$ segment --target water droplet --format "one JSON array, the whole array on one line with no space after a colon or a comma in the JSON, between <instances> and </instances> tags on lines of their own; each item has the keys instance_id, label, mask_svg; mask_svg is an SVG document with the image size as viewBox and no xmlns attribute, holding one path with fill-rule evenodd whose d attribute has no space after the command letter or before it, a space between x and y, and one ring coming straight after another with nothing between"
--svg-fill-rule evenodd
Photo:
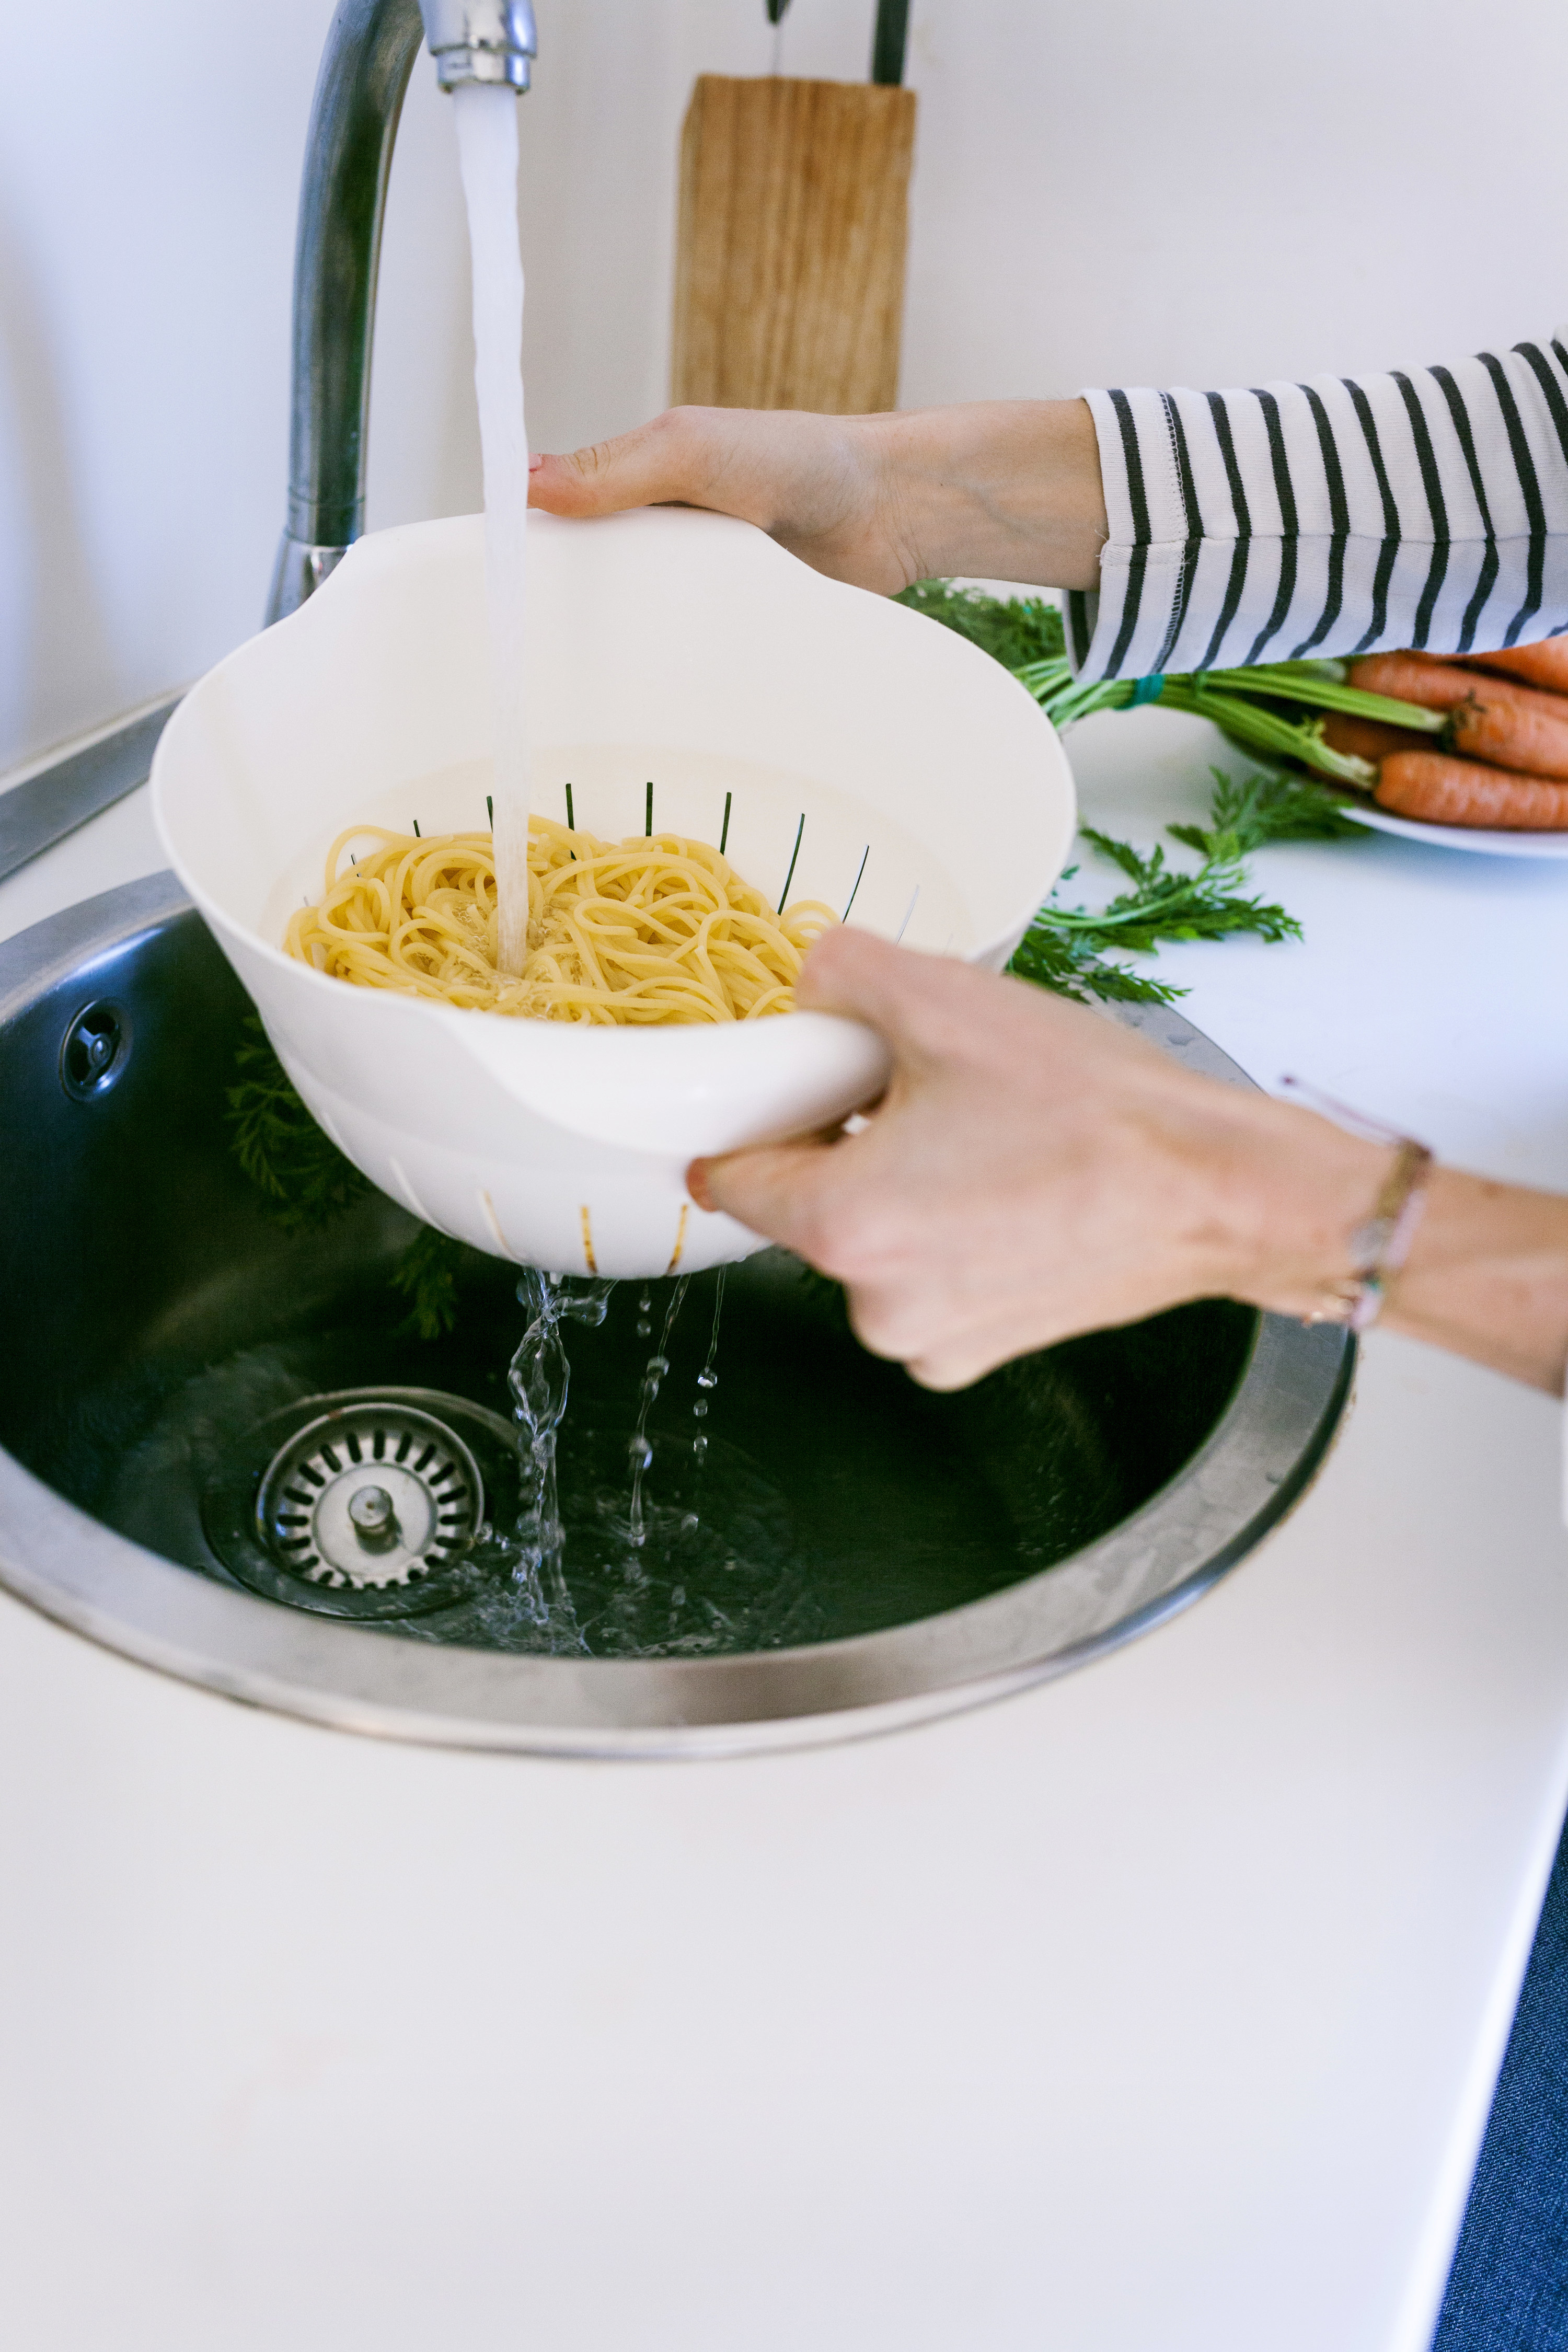
<instances>
[{"instance_id":1,"label":"water droplet","mask_svg":"<svg viewBox=\"0 0 1568 2352\"><path fill-rule=\"evenodd\" d=\"M636 1326L637 1337L645 1339L650 1336L652 1328L651 1321L647 1316L640 1316Z\"/></svg>"},{"instance_id":2,"label":"water droplet","mask_svg":"<svg viewBox=\"0 0 1568 2352\"><path fill-rule=\"evenodd\" d=\"M685 1604L686 1593L684 1586L678 1585L673 1589L670 1596L672 1608L678 1609Z\"/></svg>"},{"instance_id":3,"label":"water droplet","mask_svg":"<svg viewBox=\"0 0 1568 2352\"><path fill-rule=\"evenodd\" d=\"M696 1529L700 1524L699 1516L695 1513L688 1513L682 1516L679 1524L679 1533L689 1534Z\"/></svg>"},{"instance_id":4,"label":"water droplet","mask_svg":"<svg viewBox=\"0 0 1568 2352\"><path fill-rule=\"evenodd\" d=\"M706 1400L701 1400L695 1403L692 1409L693 1416L699 1419L704 1418L710 1410Z\"/></svg>"},{"instance_id":5,"label":"water droplet","mask_svg":"<svg viewBox=\"0 0 1568 2352\"><path fill-rule=\"evenodd\" d=\"M717 1386L717 1374L706 1369L699 1373L697 1382L698 1388L710 1391Z\"/></svg>"},{"instance_id":6,"label":"water droplet","mask_svg":"<svg viewBox=\"0 0 1568 2352\"><path fill-rule=\"evenodd\" d=\"M705 1434L700 1434L693 1441L692 1447L693 1458L700 1464L708 1448L708 1440Z\"/></svg>"}]
</instances>

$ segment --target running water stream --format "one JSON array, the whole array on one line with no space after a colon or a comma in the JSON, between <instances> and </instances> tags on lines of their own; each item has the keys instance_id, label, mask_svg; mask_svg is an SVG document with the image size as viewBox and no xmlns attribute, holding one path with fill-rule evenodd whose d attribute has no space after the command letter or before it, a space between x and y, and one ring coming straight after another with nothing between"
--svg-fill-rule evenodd
<instances>
[{"instance_id":1,"label":"running water stream","mask_svg":"<svg viewBox=\"0 0 1568 2352\"><path fill-rule=\"evenodd\" d=\"M517 221L519 131L517 96L507 87L467 84L452 93L470 245L476 382L483 468L487 611L492 686L494 769L492 821L498 897L497 967L508 974L521 974L527 954L530 761L524 664L529 465L521 364L524 282ZM529 1621L573 1647L583 1643L564 1570L564 1535L557 1477L558 1434L566 1408L570 1374L561 1328L564 1318L603 1324L613 1283L552 1275L526 1269L517 1294L530 1318L508 1372L521 1439L523 1489L513 1580L517 1600ZM643 1483L655 1456L648 1419L669 1368L668 1347L689 1282L684 1277L672 1289L657 1347L644 1368L636 1429L627 1447L632 1486L618 1539L630 1549L626 1573L634 1586L647 1581L643 1556L649 1534ZM700 1377L690 1461L700 1479L709 1444L702 1423L712 1387L724 1278L720 1276L707 1359ZM645 1286L638 1304L637 1336L651 1338L651 1296ZM676 1514L676 1537L689 1537L700 1523L690 1508ZM675 1585L671 1603L684 1604L684 1587Z\"/></svg>"},{"instance_id":2,"label":"running water stream","mask_svg":"<svg viewBox=\"0 0 1568 2352\"><path fill-rule=\"evenodd\" d=\"M669 1366L668 1351L677 1319L689 1286L689 1276L678 1279L671 1295L656 1352L647 1360L641 1386L637 1423L627 1451L632 1469L632 1489L628 1515L628 1532L631 1544L640 1549L647 1538L643 1510L643 1480L653 1459L653 1448L647 1437L648 1417ZM639 1318L638 1331L643 1332L645 1318Z\"/></svg>"},{"instance_id":3,"label":"running water stream","mask_svg":"<svg viewBox=\"0 0 1568 2352\"><path fill-rule=\"evenodd\" d=\"M692 1407L693 1417L700 1423L707 1419L712 1390L718 1385L717 1360L721 1323L728 1267L722 1265L718 1272L710 1341L706 1358L697 1381L699 1394ZM707 1433L700 1429L692 1443L693 1457L700 1469L709 1448Z\"/></svg>"},{"instance_id":4,"label":"running water stream","mask_svg":"<svg viewBox=\"0 0 1568 2352\"><path fill-rule=\"evenodd\" d=\"M493 832L499 902L497 962L502 973L521 974L527 952L530 765L523 652L526 620L526 559L529 465L521 367L524 282L517 219L519 132L517 95L507 86L466 84L452 93L470 243L476 382L483 465L487 604L492 682L494 754Z\"/></svg>"},{"instance_id":5,"label":"running water stream","mask_svg":"<svg viewBox=\"0 0 1568 2352\"><path fill-rule=\"evenodd\" d=\"M568 1318L595 1326L604 1322L614 1285L610 1280L554 1276L531 1268L525 1270L518 1287L518 1302L530 1309L530 1322L509 1370L509 1384L526 1446L523 1505L520 1523L519 1584L537 1622L545 1623L552 1612L571 1609L563 1570L563 1535L557 1486L557 1436L569 1395L570 1368L561 1336L561 1321Z\"/></svg>"}]
</instances>

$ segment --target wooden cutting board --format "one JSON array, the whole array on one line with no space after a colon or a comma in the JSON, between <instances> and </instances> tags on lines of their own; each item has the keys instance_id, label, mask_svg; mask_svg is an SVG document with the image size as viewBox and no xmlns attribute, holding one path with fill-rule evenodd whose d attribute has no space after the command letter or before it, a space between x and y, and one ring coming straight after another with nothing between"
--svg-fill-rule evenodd
<instances>
[{"instance_id":1,"label":"wooden cutting board","mask_svg":"<svg viewBox=\"0 0 1568 2352\"><path fill-rule=\"evenodd\" d=\"M915 93L904 88L786 79L698 79L684 124L681 147L671 394L673 403L864 413L897 405L910 176L916 108Z\"/></svg>"}]
</instances>

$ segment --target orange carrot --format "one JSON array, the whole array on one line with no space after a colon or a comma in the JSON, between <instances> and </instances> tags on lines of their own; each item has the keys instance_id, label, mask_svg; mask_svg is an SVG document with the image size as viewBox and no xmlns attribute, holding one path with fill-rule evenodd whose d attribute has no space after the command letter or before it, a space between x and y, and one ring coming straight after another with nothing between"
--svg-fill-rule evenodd
<instances>
[{"instance_id":1,"label":"orange carrot","mask_svg":"<svg viewBox=\"0 0 1568 2352\"><path fill-rule=\"evenodd\" d=\"M1376 762L1391 753L1404 750L1432 749L1434 739L1415 730L1346 713L1330 712L1324 719L1324 740L1330 750Z\"/></svg>"},{"instance_id":2,"label":"orange carrot","mask_svg":"<svg viewBox=\"0 0 1568 2352\"><path fill-rule=\"evenodd\" d=\"M1568 782L1568 702L1535 688L1519 688L1478 677L1475 696L1452 710L1449 731L1453 750L1463 757L1484 760L1507 770Z\"/></svg>"},{"instance_id":3,"label":"orange carrot","mask_svg":"<svg viewBox=\"0 0 1568 2352\"><path fill-rule=\"evenodd\" d=\"M1435 709L1448 710L1478 691L1479 682L1473 671L1417 654L1398 652L1361 657L1349 664L1349 682L1356 688ZM1500 692L1521 690L1500 683Z\"/></svg>"},{"instance_id":4,"label":"orange carrot","mask_svg":"<svg viewBox=\"0 0 1568 2352\"><path fill-rule=\"evenodd\" d=\"M1499 672L1558 694L1568 695L1568 637L1559 636L1536 643L1475 656L1453 657L1469 667Z\"/></svg>"},{"instance_id":5,"label":"orange carrot","mask_svg":"<svg viewBox=\"0 0 1568 2352\"><path fill-rule=\"evenodd\" d=\"M1568 831L1568 787L1429 751L1405 751L1394 753L1384 761L1373 800L1391 813L1451 826L1523 831Z\"/></svg>"},{"instance_id":6,"label":"orange carrot","mask_svg":"<svg viewBox=\"0 0 1568 2352\"><path fill-rule=\"evenodd\" d=\"M1446 663L1416 654L1393 654L1363 658L1349 666L1352 685L1450 713L1450 747L1461 756L1482 760L1510 771L1568 781L1568 707L1563 698L1511 677L1495 677L1457 663Z\"/></svg>"}]
</instances>

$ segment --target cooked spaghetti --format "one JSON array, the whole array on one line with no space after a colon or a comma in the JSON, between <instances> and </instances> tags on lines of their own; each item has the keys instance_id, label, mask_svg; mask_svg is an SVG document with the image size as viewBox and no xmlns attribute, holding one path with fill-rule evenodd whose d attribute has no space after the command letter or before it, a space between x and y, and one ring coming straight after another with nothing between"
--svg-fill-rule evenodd
<instances>
[{"instance_id":1,"label":"cooked spaghetti","mask_svg":"<svg viewBox=\"0 0 1568 2352\"><path fill-rule=\"evenodd\" d=\"M338 979L509 1014L599 1024L693 1023L751 1019L788 1011L805 953L837 915L820 902L800 900L777 914L711 845L668 832L611 845L538 816L530 823L528 956L520 978L497 971L497 892L492 835L479 832L420 838L371 826L350 827L331 846L321 901L294 912L283 941L288 952ZM377 842L339 870L349 843Z\"/></svg>"}]
</instances>

